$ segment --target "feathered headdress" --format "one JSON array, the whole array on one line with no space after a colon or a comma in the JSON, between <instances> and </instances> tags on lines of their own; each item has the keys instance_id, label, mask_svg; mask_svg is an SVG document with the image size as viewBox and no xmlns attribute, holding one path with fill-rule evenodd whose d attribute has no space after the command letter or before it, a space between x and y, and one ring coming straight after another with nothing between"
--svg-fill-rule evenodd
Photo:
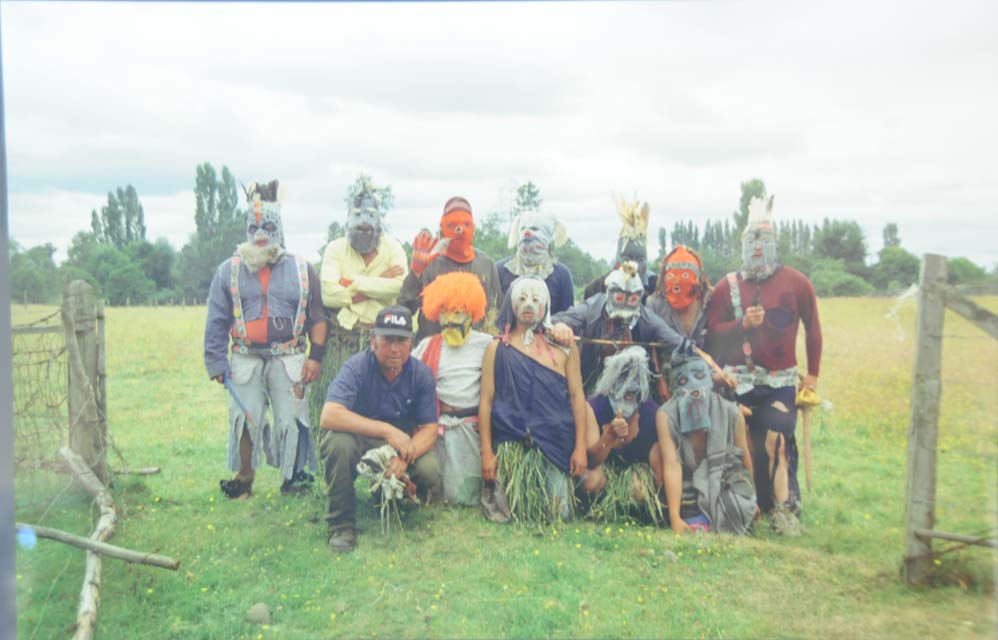
<instances>
[{"instance_id":1,"label":"feathered headdress","mask_svg":"<svg viewBox=\"0 0 998 640\"><path fill-rule=\"evenodd\" d=\"M623 225L619 237L629 239L646 239L650 209L649 203L636 200L630 202L621 197L613 196Z\"/></svg>"},{"instance_id":2,"label":"feathered headdress","mask_svg":"<svg viewBox=\"0 0 998 640\"><path fill-rule=\"evenodd\" d=\"M773 219L772 212L774 197L776 196L772 195L767 199L757 196L753 197L748 206L748 210L747 227L755 227L761 225L766 225L773 226Z\"/></svg>"}]
</instances>

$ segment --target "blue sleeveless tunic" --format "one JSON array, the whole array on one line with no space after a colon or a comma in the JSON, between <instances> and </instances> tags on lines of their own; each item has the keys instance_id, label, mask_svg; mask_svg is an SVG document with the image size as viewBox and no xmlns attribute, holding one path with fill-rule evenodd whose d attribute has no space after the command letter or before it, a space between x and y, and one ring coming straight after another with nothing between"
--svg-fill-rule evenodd
<instances>
[{"instance_id":1,"label":"blue sleeveless tunic","mask_svg":"<svg viewBox=\"0 0 998 640\"><path fill-rule=\"evenodd\" d=\"M541 364L509 345L500 342L496 350L494 366L495 395L491 414L493 441L495 445L510 441L524 441L529 437L551 463L564 472L569 473L569 462L575 443L575 426L568 394L567 380L564 376Z\"/></svg>"}]
</instances>

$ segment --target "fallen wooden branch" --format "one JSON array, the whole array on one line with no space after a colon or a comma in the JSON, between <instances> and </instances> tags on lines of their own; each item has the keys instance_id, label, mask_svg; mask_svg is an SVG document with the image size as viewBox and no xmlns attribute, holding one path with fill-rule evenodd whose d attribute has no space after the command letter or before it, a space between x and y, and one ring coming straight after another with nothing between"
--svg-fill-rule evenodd
<instances>
[{"instance_id":1,"label":"fallen wooden branch","mask_svg":"<svg viewBox=\"0 0 998 640\"><path fill-rule=\"evenodd\" d=\"M65 459L75 477L94 498L101 512L100 517L90 539L97 542L105 542L113 536L117 517L115 506L108 490L100 481L83 458L66 446L59 450L60 455ZM101 581L101 556L93 551L87 550L86 555L86 565L77 616L76 628L74 640L92 640L96 624L96 619Z\"/></svg>"},{"instance_id":2,"label":"fallen wooden branch","mask_svg":"<svg viewBox=\"0 0 998 640\"><path fill-rule=\"evenodd\" d=\"M974 545L990 547L998 550L998 539L992 539L985 537L976 537L950 533L921 528L914 529L914 534L920 538L925 539L935 538L958 542L967 545Z\"/></svg>"},{"instance_id":3,"label":"fallen wooden branch","mask_svg":"<svg viewBox=\"0 0 998 640\"><path fill-rule=\"evenodd\" d=\"M38 537L54 540L80 548L133 563L137 563L159 567L176 571L179 567L180 561L169 557L147 552L140 552L79 536L57 529L21 523L16 523L16 528L27 527L32 529Z\"/></svg>"},{"instance_id":4,"label":"fallen wooden branch","mask_svg":"<svg viewBox=\"0 0 998 640\"><path fill-rule=\"evenodd\" d=\"M146 467L142 468L129 469L127 468L119 469L113 469L112 472L115 475L154 475L160 473L161 469L160 467Z\"/></svg>"}]
</instances>

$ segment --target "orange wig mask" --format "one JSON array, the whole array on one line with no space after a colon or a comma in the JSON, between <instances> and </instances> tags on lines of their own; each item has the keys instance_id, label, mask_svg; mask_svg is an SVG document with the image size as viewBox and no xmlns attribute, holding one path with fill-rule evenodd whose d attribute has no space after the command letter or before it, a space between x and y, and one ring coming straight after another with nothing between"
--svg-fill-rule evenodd
<instances>
[{"instance_id":1,"label":"orange wig mask","mask_svg":"<svg viewBox=\"0 0 998 640\"><path fill-rule=\"evenodd\" d=\"M485 316L487 300L485 292L481 282L477 276L471 273L463 272L451 272L439 276L424 288L423 295L422 311L426 318L434 322L438 322L442 313L458 311L468 314L474 323L481 321Z\"/></svg>"}]
</instances>

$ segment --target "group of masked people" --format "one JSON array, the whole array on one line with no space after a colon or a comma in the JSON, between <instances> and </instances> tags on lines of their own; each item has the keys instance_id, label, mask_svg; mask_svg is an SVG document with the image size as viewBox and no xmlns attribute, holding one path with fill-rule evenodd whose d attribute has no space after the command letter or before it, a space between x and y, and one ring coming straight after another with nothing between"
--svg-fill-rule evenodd
<instances>
[{"instance_id":1,"label":"group of masked people","mask_svg":"<svg viewBox=\"0 0 998 640\"><path fill-rule=\"evenodd\" d=\"M795 400L798 388L816 388L822 340L814 289L802 273L777 263L771 200L754 199L743 237L742 267L712 287L697 253L676 246L653 275L647 268L647 204L617 201L622 224L614 269L587 286L584 299L575 305L572 273L554 258L565 228L550 215L534 212L519 216L510 231L511 256L497 262L474 246L475 221L469 201L457 196L445 202L436 235L423 229L413 241L412 259L387 232L378 190L368 183L348 203L346 234L325 247L320 269L285 251L281 218L282 188L274 181L248 186L247 240L216 271L210 289L204 345L208 374L229 392L228 464L235 475L219 482L223 494L234 499L251 496L256 468L265 461L281 469L281 493L309 492L321 459L328 501L329 547L346 552L356 547L355 480L364 455L380 451L384 477L397 479L409 497L480 506L491 521L549 522L577 517L646 517L678 532L693 529L745 533L763 513L779 533L800 533ZM799 324L805 327L808 374L798 381L795 347Z\"/></svg>"}]
</instances>

